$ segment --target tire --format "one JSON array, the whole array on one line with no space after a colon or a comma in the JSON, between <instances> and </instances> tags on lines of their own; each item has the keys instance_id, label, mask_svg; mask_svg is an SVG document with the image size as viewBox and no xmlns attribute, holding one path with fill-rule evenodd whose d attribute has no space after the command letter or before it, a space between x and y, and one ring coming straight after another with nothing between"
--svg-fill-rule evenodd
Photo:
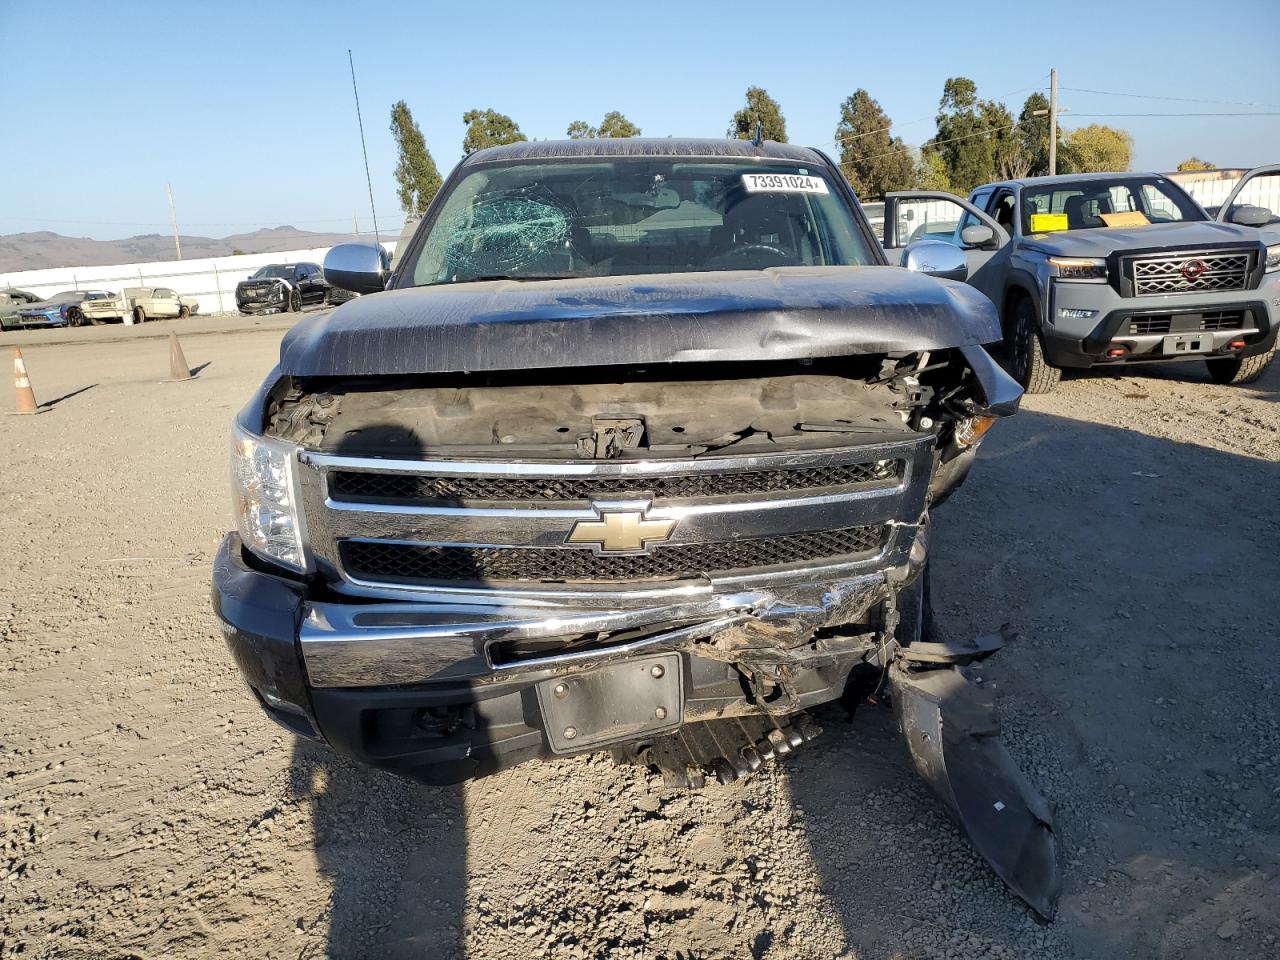
<instances>
[{"instance_id":1,"label":"tire","mask_svg":"<svg viewBox=\"0 0 1280 960\"><path fill-rule=\"evenodd\" d=\"M302 299L300 291L295 289L289 292L287 300L287 312L293 313L300 312L302 308Z\"/></svg>"},{"instance_id":2,"label":"tire","mask_svg":"<svg viewBox=\"0 0 1280 960\"><path fill-rule=\"evenodd\" d=\"M1227 359L1207 360L1206 365L1211 379L1216 383L1224 385L1242 385L1251 383L1259 379L1278 351L1274 346L1272 349L1262 354L1245 358L1236 357Z\"/></svg>"},{"instance_id":3,"label":"tire","mask_svg":"<svg viewBox=\"0 0 1280 960\"><path fill-rule=\"evenodd\" d=\"M142 324L146 322L147 318L145 311L142 307L138 306L134 308L133 315L135 324Z\"/></svg>"},{"instance_id":4,"label":"tire","mask_svg":"<svg viewBox=\"0 0 1280 960\"><path fill-rule=\"evenodd\" d=\"M1033 301L1026 294L1013 299L1010 315L1006 321L1006 351L1010 372L1028 394L1039 394L1051 392L1060 379L1061 371L1048 363L1044 356L1043 347Z\"/></svg>"},{"instance_id":5,"label":"tire","mask_svg":"<svg viewBox=\"0 0 1280 960\"><path fill-rule=\"evenodd\" d=\"M178 314L178 319L187 319L190 315L190 309L185 305L181 305Z\"/></svg>"},{"instance_id":6,"label":"tire","mask_svg":"<svg viewBox=\"0 0 1280 960\"><path fill-rule=\"evenodd\" d=\"M79 308L72 307L68 310L67 315L68 325L75 327L85 326L86 319Z\"/></svg>"}]
</instances>

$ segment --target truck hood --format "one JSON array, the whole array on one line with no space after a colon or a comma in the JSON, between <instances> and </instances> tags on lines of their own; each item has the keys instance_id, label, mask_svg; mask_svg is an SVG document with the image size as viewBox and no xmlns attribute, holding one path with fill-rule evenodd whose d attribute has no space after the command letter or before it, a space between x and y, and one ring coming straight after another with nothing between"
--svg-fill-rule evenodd
<instances>
[{"instance_id":1,"label":"truck hood","mask_svg":"<svg viewBox=\"0 0 1280 960\"><path fill-rule=\"evenodd\" d=\"M996 309L985 296L965 284L939 280L895 267L789 267L761 270L533 281L492 281L394 290L351 300L329 313L306 318L293 327L281 344L280 372L299 377L434 373L656 363L787 359L975 346L1001 338Z\"/></svg>"},{"instance_id":2,"label":"truck hood","mask_svg":"<svg viewBox=\"0 0 1280 960\"><path fill-rule=\"evenodd\" d=\"M1190 221L1174 223L1157 223L1131 228L1093 228L1032 235L1025 240L1026 246L1049 255L1103 258L1114 252L1146 250L1151 248L1210 247L1246 242L1255 244L1259 242L1259 232L1255 229L1210 221Z\"/></svg>"}]
</instances>

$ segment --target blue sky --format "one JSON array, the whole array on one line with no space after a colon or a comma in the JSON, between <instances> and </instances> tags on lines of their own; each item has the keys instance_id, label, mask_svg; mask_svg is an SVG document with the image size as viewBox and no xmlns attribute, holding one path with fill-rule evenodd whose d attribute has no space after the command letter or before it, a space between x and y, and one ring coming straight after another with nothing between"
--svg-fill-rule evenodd
<instances>
[{"instance_id":1,"label":"blue sky","mask_svg":"<svg viewBox=\"0 0 1280 960\"><path fill-rule=\"evenodd\" d=\"M980 96L1005 100L1013 110L1058 67L1067 126L1099 121L1124 127L1136 137L1135 168L1168 170L1192 153L1224 166L1280 161L1280 116L1198 117L1186 113L1280 112L1280 63L1273 46L1280 29L1280 2L1038 3L887 2L531 2L181 2L75 3L56 0L0 0L0 111L8 130L0 164L0 233L45 229L103 239L169 230L165 183L172 183L183 233L218 236L285 223L313 230L350 230L353 212L369 227L369 207L346 53L354 51L380 225L396 233L402 220L393 189L394 146L387 127L390 104L407 99L443 174L460 159L464 111L489 106L514 117L529 137L559 138L574 118L596 123L607 110L620 109L647 134L722 136L748 85L763 85L782 104L792 141L830 148L840 101L861 86L879 100L908 144L928 139L945 78L962 75L976 80ZM1067 88L1219 101L1203 103L1087 93ZM1109 113L1162 113L1174 117L1093 117Z\"/></svg>"}]
</instances>

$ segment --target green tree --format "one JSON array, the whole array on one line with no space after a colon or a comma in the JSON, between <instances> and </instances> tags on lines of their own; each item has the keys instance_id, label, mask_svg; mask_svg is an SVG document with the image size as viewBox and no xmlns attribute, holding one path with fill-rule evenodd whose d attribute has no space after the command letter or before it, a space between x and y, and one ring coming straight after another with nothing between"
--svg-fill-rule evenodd
<instances>
[{"instance_id":1,"label":"green tree","mask_svg":"<svg viewBox=\"0 0 1280 960\"><path fill-rule=\"evenodd\" d=\"M915 185L917 189L947 192L953 192L953 188L949 178L945 160L936 150L926 149L921 151L915 170Z\"/></svg>"},{"instance_id":2,"label":"green tree","mask_svg":"<svg viewBox=\"0 0 1280 960\"><path fill-rule=\"evenodd\" d=\"M1049 103L1048 98L1042 93L1038 91L1028 96L1018 117L1017 136L1019 143L1021 160L1026 169L1020 176L1038 176L1047 175L1049 171L1049 119L1048 115ZM1034 115L1036 111L1044 111L1043 115L1039 116Z\"/></svg>"},{"instance_id":3,"label":"green tree","mask_svg":"<svg viewBox=\"0 0 1280 960\"><path fill-rule=\"evenodd\" d=\"M606 113L598 128L591 126L584 121L576 120L570 123L567 129L567 134L570 139L619 138L639 137L642 131L617 110Z\"/></svg>"},{"instance_id":4,"label":"green tree","mask_svg":"<svg viewBox=\"0 0 1280 960\"><path fill-rule=\"evenodd\" d=\"M860 88L842 103L835 138L841 149L840 167L857 195L864 200L880 199L886 192L909 188L915 180L914 161L910 150L901 139L890 135L891 122L878 103L865 89Z\"/></svg>"},{"instance_id":5,"label":"green tree","mask_svg":"<svg viewBox=\"0 0 1280 960\"><path fill-rule=\"evenodd\" d=\"M522 133L514 120L508 116L498 113L491 109L473 109L464 114L463 121L467 126L463 142L464 152L468 154L477 150L505 144L527 141L527 137Z\"/></svg>"},{"instance_id":6,"label":"green tree","mask_svg":"<svg viewBox=\"0 0 1280 960\"><path fill-rule=\"evenodd\" d=\"M609 111L603 118L598 130L598 136L602 138L630 138L640 136L641 130L618 111Z\"/></svg>"},{"instance_id":7,"label":"green tree","mask_svg":"<svg viewBox=\"0 0 1280 960\"><path fill-rule=\"evenodd\" d=\"M441 177L430 153L426 146L422 133L404 100L395 102L391 110L391 129L397 145L399 158L394 172L398 186L398 197L405 213L410 216L421 215L441 188Z\"/></svg>"},{"instance_id":8,"label":"green tree","mask_svg":"<svg viewBox=\"0 0 1280 960\"><path fill-rule=\"evenodd\" d=\"M1008 167L1016 161L1016 138L1013 133L1014 123L1008 109L996 102L978 100L975 82L967 78L957 77L946 80L937 116L937 136L926 147L939 153L943 159L950 182L956 192L967 193L977 186L998 177L1002 165Z\"/></svg>"},{"instance_id":9,"label":"green tree","mask_svg":"<svg viewBox=\"0 0 1280 960\"><path fill-rule=\"evenodd\" d=\"M778 103L762 88L753 86L747 89L745 106L734 114L727 135L740 139L753 140L756 135L757 124L762 125L763 138L783 143L788 142L785 120Z\"/></svg>"},{"instance_id":10,"label":"green tree","mask_svg":"<svg viewBox=\"0 0 1280 960\"><path fill-rule=\"evenodd\" d=\"M1133 144L1133 138L1127 131L1100 124L1093 124L1070 131L1065 138L1061 166L1064 172L1078 173L1097 172L1124 172L1130 168Z\"/></svg>"},{"instance_id":11,"label":"green tree","mask_svg":"<svg viewBox=\"0 0 1280 960\"><path fill-rule=\"evenodd\" d=\"M1201 160L1197 157L1193 156L1177 165L1177 171L1181 172L1214 170L1217 169L1213 163Z\"/></svg>"}]
</instances>

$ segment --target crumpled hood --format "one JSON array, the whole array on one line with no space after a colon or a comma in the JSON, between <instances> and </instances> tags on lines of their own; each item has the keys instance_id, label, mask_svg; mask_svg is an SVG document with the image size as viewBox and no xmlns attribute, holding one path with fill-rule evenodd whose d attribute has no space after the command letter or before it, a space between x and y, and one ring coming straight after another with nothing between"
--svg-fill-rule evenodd
<instances>
[{"instance_id":1,"label":"crumpled hood","mask_svg":"<svg viewBox=\"0 0 1280 960\"><path fill-rule=\"evenodd\" d=\"M965 284L936 279L896 267L791 267L752 271L713 272L521 282L494 281L393 290L352 300L329 313L310 316L294 326L281 343L280 372L296 376L345 376L501 370L673 362L746 361L937 349L992 343L1001 337L995 308L985 296Z\"/></svg>"},{"instance_id":2,"label":"crumpled hood","mask_svg":"<svg viewBox=\"0 0 1280 960\"><path fill-rule=\"evenodd\" d=\"M1187 247L1201 248L1246 242L1256 244L1260 238L1258 229L1210 221L1191 221L1174 223L1157 223L1131 228L1110 228L1104 227L1030 235L1025 245L1050 255L1103 258L1116 251Z\"/></svg>"}]
</instances>

